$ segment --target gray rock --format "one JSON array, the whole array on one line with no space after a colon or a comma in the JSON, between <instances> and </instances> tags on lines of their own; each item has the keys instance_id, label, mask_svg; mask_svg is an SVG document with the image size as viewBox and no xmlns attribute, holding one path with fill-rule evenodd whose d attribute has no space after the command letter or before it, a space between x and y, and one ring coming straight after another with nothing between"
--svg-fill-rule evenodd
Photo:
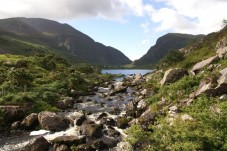
<instances>
[{"instance_id":1,"label":"gray rock","mask_svg":"<svg viewBox=\"0 0 227 151\"><path fill-rule=\"evenodd\" d=\"M197 90L195 95L198 96L202 94L205 94L209 96L219 96L223 94L226 94L227 92L227 68L224 69L219 72L222 74L218 79L216 82L217 83L213 83L212 81L208 83L202 82L201 82L199 87L198 90Z\"/></svg>"},{"instance_id":2,"label":"gray rock","mask_svg":"<svg viewBox=\"0 0 227 151\"><path fill-rule=\"evenodd\" d=\"M200 62L193 66L192 70L195 74L196 73L206 66L209 65L215 61L216 61L220 58L218 56L215 56L211 57L207 59Z\"/></svg>"},{"instance_id":3,"label":"gray rock","mask_svg":"<svg viewBox=\"0 0 227 151\"><path fill-rule=\"evenodd\" d=\"M9 123L10 122L19 121L23 119L25 115L26 111L27 113L26 109L22 108L18 106L1 106L0 104L0 109L4 111L5 111L5 116Z\"/></svg>"},{"instance_id":4,"label":"gray rock","mask_svg":"<svg viewBox=\"0 0 227 151\"><path fill-rule=\"evenodd\" d=\"M226 101L227 99L227 95L225 94L221 96L220 95L220 100Z\"/></svg>"},{"instance_id":5,"label":"gray rock","mask_svg":"<svg viewBox=\"0 0 227 151\"><path fill-rule=\"evenodd\" d=\"M163 85L163 84L176 82L178 80L182 78L183 76L188 75L188 71L187 70L175 68L176 69L170 69L166 71L163 78L160 83Z\"/></svg>"},{"instance_id":6,"label":"gray rock","mask_svg":"<svg viewBox=\"0 0 227 151\"><path fill-rule=\"evenodd\" d=\"M95 124L94 122L88 121L86 121L82 124L81 129L82 134L88 136L88 137L99 138L102 136L103 125L101 124Z\"/></svg>"},{"instance_id":7,"label":"gray rock","mask_svg":"<svg viewBox=\"0 0 227 151\"><path fill-rule=\"evenodd\" d=\"M149 109L147 110L139 117L138 121L141 126L146 130L150 129L149 128L149 125L154 124L156 114L155 116L155 113L153 113L152 114L151 109Z\"/></svg>"},{"instance_id":8,"label":"gray rock","mask_svg":"<svg viewBox=\"0 0 227 151\"><path fill-rule=\"evenodd\" d=\"M178 107L176 106L173 106L169 107L169 113L178 113Z\"/></svg>"},{"instance_id":9,"label":"gray rock","mask_svg":"<svg viewBox=\"0 0 227 151\"><path fill-rule=\"evenodd\" d=\"M121 142L116 145L118 146L114 148L115 150L116 151L129 151L133 150L133 149L132 145L128 142Z\"/></svg>"},{"instance_id":10,"label":"gray rock","mask_svg":"<svg viewBox=\"0 0 227 151\"><path fill-rule=\"evenodd\" d=\"M102 124L104 124L110 126L116 126L116 121L112 118L102 118L100 122Z\"/></svg>"},{"instance_id":11,"label":"gray rock","mask_svg":"<svg viewBox=\"0 0 227 151\"><path fill-rule=\"evenodd\" d=\"M11 126L11 130L16 130L20 128L20 123L22 122L19 121L14 122Z\"/></svg>"},{"instance_id":12,"label":"gray rock","mask_svg":"<svg viewBox=\"0 0 227 151\"><path fill-rule=\"evenodd\" d=\"M124 85L124 82L115 82L114 84L114 88L111 90L109 95L112 96L118 93L125 93L127 90L127 86Z\"/></svg>"},{"instance_id":13,"label":"gray rock","mask_svg":"<svg viewBox=\"0 0 227 151\"><path fill-rule=\"evenodd\" d=\"M71 149L67 146L63 144L62 145L54 147L55 149L55 151L71 151Z\"/></svg>"},{"instance_id":14,"label":"gray rock","mask_svg":"<svg viewBox=\"0 0 227 151\"><path fill-rule=\"evenodd\" d=\"M223 58L224 55L227 54L227 38L225 37L219 41L216 46L216 50L218 50L216 52L220 58Z\"/></svg>"},{"instance_id":15,"label":"gray rock","mask_svg":"<svg viewBox=\"0 0 227 151\"><path fill-rule=\"evenodd\" d=\"M36 113L32 113L25 118L23 120L21 123L21 127L25 129L29 129L34 128L38 125L38 114Z\"/></svg>"},{"instance_id":16,"label":"gray rock","mask_svg":"<svg viewBox=\"0 0 227 151\"><path fill-rule=\"evenodd\" d=\"M68 146L75 145L79 145L85 143L86 143L86 137L84 136L79 137L77 136L60 136L56 138L51 141L52 144L62 145L63 144Z\"/></svg>"},{"instance_id":17,"label":"gray rock","mask_svg":"<svg viewBox=\"0 0 227 151\"><path fill-rule=\"evenodd\" d=\"M65 130L69 127L70 123L70 120L64 117L60 116L53 112L44 111L44 112L39 113L38 116L39 123L41 128L46 130L55 131L60 131Z\"/></svg>"},{"instance_id":18,"label":"gray rock","mask_svg":"<svg viewBox=\"0 0 227 151\"><path fill-rule=\"evenodd\" d=\"M94 149L90 144L82 144L78 146L74 149L72 150L75 151L96 151L95 147Z\"/></svg>"},{"instance_id":19,"label":"gray rock","mask_svg":"<svg viewBox=\"0 0 227 151\"><path fill-rule=\"evenodd\" d=\"M34 139L28 144L21 149L19 150L22 151L48 151L49 149L50 144L49 143L43 136L39 137Z\"/></svg>"},{"instance_id":20,"label":"gray rock","mask_svg":"<svg viewBox=\"0 0 227 151\"><path fill-rule=\"evenodd\" d=\"M181 115L181 120L186 121L192 121L193 119L190 115L186 114L182 114L184 115Z\"/></svg>"},{"instance_id":21,"label":"gray rock","mask_svg":"<svg viewBox=\"0 0 227 151\"><path fill-rule=\"evenodd\" d=\"M108 128L110 129L104 130L103 134L104 132L104 136L105 135L109 137L115 137L113 138L118 137L121 135L120 132L116 131L118 130L112 129Z\"/></svg>"}]
</instances>

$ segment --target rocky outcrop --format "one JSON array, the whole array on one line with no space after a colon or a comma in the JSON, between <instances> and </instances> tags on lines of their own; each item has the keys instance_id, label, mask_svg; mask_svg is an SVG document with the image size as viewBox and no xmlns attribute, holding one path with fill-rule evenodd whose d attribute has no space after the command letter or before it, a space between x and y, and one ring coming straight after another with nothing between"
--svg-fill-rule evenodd
<instances>
[{"instance_id":1,"label":"rocky outcrop","mask_svg":"<svg viewBox=\"0 0 227 151\"><path fill-rule=\"evenodd\" d=\"M21 149L19 150L22 151L48 151L49 149L50 144L49 143L43 136L36 138L33 140L31 142Z\"/></svg>"},{"instance_id":2,"label":"rocky outcrop","mask_svg":"<svg viewBox=\"0 0 227 151\"><path fill-rule=\"evenodd\" d=\"M41 128L46 130L55 131L60 131L65 130L69 127L70 123L70 120L64 117L60 116L55 113L46 111L39 113L38 116L38 120Z\"/></svg>"},{"instance_id":3,"label":"rocky outcrop","mask_svg":"<svg viewBox=\"0 0 227 151\"><path fill-rule=\"evenodd\" d=\"M205 94L211 96L218 96L224 94L226 94L227 92L227 68L224 69L220 71L221 75L218 79L217 81L203 82L201 82L198 89L195 94L197 96L202 95L200 94Z\"/></svg>"},{"instance_id":4,"label":"rocky outcrop","mask_svg":"<svg viewBox=\"0 0 227 151\"><path fill-rule=\"evenodd\" d=\"M209 65L214 62L218 60L220 58L218 56L214 56L212 57L211 57L207 59L200 62L193 66L192 70L194 73L198 73L198 71L199 71L204 68L204 67Z\"/></svg>"},{"instance_id":5,"label":"rocky outcrop","mask_svg":"<svg viewBox=\"0 0 227 151\"><path fill-rule=\"evenodd\" d=\"M219 57L219 58L223 58L227 53L227 38L225 37L219 41L216 46L216 52Z\"/></svg>"},{"instance_id":6,"label":"rocky outcrop","mask_svg":"<svg viewBox=\"0 0 227 151\"><path fill-rule=\"evenodd\" d=\"M188 75L188 71L187 70L175 68L176 69L170 69L166 71L163 78L160 83L163 85L168 83L172 83L175 82L183 77L183 76Z\"/></svg>"}]
</instances>

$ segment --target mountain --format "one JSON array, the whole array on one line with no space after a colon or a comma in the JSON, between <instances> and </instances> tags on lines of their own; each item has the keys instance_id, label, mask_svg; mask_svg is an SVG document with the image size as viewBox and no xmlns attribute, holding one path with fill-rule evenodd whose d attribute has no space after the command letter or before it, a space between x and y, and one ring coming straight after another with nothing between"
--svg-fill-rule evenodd
<instances>
[{"instance_id":1,"label":"mountain","mask_svg":"<svg viewBox=\"0 0 227 151\"><path fill-rule=\"evenodd\" d=\"M131 60L124 55L123 53L116 49L111 47L108 47L100 43L96 42L91 38L67 24L62 24L55 21L45 19L37 18L11 18L7 19L0 19L0 53L4 53L19 54L28 55L42 52L51 51L59 54L64 56L73 62L85 62L93 64L117 66L131 63Z\"/></svg>"},{"instance_id":2,"label":"mountain","mask_svg":"<svg viewBox=\"0 0 227 151\"><path fill-rule=\"evenodd\" d=\"M169 33L159 38L158 39L155 45L150 48L146 54L139 59L134 61L133 64L138 65L145 65L158 63L160 59L162 59L169 51L173 50L177 50L184 47L189 44L189 43L197 40L205 36L201 35L193 35L185 34L173 33Z\"/></svg>"}]
</instances>

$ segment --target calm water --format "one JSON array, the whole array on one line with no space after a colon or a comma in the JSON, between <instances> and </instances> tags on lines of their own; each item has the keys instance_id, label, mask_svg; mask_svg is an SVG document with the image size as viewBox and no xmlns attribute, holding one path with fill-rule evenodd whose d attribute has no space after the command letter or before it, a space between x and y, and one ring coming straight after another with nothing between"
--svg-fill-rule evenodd
<instances>
[{"instance_id":1,"label":"calm water","mask_svg":"<svg viewBox=\"0 0 227 151\"><path fill-rule=\"evenodd\" d=\"M138 74L144 75L153 71L154 70L146 69L103 69L102 72L102 74L108 74L106 73L111 74L123 74L125 75Z\"/></svg>"}]
</instances>

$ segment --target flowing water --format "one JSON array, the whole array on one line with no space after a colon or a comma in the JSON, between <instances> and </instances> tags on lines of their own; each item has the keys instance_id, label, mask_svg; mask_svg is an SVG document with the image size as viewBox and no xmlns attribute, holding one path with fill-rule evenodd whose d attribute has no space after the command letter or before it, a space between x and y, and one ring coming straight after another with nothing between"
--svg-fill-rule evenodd
<instances>
[{"instance_id":1,"label":"flowing water","mask_svg":"<svg viewBox=\"0 0 227 151\"><path fill-rule=\"evenodd\" d=\"M98 90L95 95L91 96L87 96L82 99L86 101L83 101L75 104L74 109L68 110L58 114L63 114L69 118L74 117L82 113L80 112L90 113L88 114L87 115L87 119L94 121L98 124L100 121L96 119L100 116L99 115L105 112L108 116L110 118L116 119L116 118L121 116L125 114L125 108L129 101L130 101L135 98L135 94L134 96L135 91L130 88L128 88L126 93L120 93L113 96L109 96L108 93L109 93L109 89L107 88L99 87ZM71 127L65 131L58 132L50 134L50 132L48 131L43 130L35 131L31 132L30 135L25 133L18 136L11 136L7 138L2 138L0 141L0 151L12 151L17 150L26 144L29 140L37 135L42 135L49 141L50 141L59 136L80 136L79 127L75 126ZM114 129L121 133L120 139L126 136L123 131L123 130L116 127L114 127ZM101 140L106 141L108 141L108 139L113 139L106 136L102 136ZM108 129L108 126L105 126L104 129ZM118 142L120 141L118 137Z\"/></svg>"}]
</instances>

